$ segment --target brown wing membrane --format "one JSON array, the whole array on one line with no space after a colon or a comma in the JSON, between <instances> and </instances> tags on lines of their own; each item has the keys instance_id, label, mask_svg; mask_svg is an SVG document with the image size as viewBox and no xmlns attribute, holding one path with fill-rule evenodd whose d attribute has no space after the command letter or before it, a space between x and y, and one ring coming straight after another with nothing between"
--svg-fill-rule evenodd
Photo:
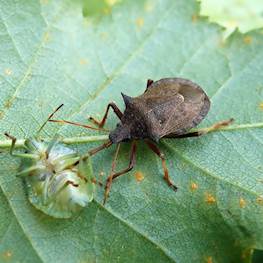
<instances>
[{"instance_id":1,"label":"brown wing membrane","mask_svg":"<svg viewBox=\"0 0 263 263\"><path fill-rule=\"evenodd\" d=\"M137 103L143 98L145 103L144 106L145 121L150 132L150 136L155 140L158 140L163 137L171 137L183 134L201 122L208 112L210 105L209 99L202 89L196 84L188 80L177 78L168 78L153 83L142 96L135 98Z\"/></svg>"}]
</instances>

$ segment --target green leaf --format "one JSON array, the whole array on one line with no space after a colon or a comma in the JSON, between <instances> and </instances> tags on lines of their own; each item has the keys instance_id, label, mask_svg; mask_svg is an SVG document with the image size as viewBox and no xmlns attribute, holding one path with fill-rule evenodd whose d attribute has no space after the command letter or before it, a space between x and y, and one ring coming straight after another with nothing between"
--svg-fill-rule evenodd
<instances>
[{"instance_id":1,"label":"green leaf","mask_svg":"<svg viewBox=\"0 0 263 263\"><path fill-rule=\"evenodd\" d=\"M224 34L226 36L228 36L237 28L243 33L256 29L263 27L263 2L260 0L241 0L243 1L235 0L223 0L219 1L213 0L198 0L201 4L201 15L208 16L210 21L215 22L221 25L226 28Z\"/></svg>"},{"instance_id":2,"label":"green leaf","mask_svg":"<svg viewBox=\"0 0 263 263\"><path fill-rule=\"evenodd\" d=\"M20 1L2 1L0 7L0 114L0 141L1 148L0 170L1 202L6 212L1 213L2 256L9 255L8 262L121 262L250 262L251 249L263 249L263 224L262 143L263 59L263 34L259 31L250 32L244 36L236 32L224 44L221 35L221 28L208 23L204 18L198 18L199 6L195 1L173 0L127 0L112 6L109 15L83 17L83 5L78 1L43 0L39 2L18 0ZM161 162L143 143L139 144L136 167L133 171L115 181L106 205L102 206L104 188L97 186L95 201L71 220L55 220L36 210L29 203L22 181L14 176L19 168L19 160L10 156L7 149L8 143L3 133L8 132L22 140L34 134L52 111L63 102L66 107L55 115L60 118L87 123L87 116L102 117L108 102L115 100L120 108L124 108L120 92L133 96L140 95L144 91L148 77L155 80L166 77L181 77L189 79L201 85L211 98L211 110L201 126L205 127L221 120L235 118L236 126L225 131L217 132L198 138L175 140L163 140L159 146L166 155L170 176L179 188L176 194L164 183ZM76 127L49 123L42 132L43 138L51 139L57 131L65 140L82 153L104 142L105 134ZM93 157L93 170L97 179L105 181L110 169L115 146ZM130 143L122 144L117 170L123 168L128 164ZM108 128L115 128L117 120L112 113L107 123ZM13 231L6 235L4 230L14 225Z\"/></svg>"},{"instance_id":3,"label":"green leaf","mask_svg":"<svg viewBox=\"0 0 263 263\"><path fill-rule=\"evenodd\" d=\"M111 7L122 0L83 0L83 15L86 16L91 16L101 14L109 14L111 11Z\"/></svg>"}]
</instances>

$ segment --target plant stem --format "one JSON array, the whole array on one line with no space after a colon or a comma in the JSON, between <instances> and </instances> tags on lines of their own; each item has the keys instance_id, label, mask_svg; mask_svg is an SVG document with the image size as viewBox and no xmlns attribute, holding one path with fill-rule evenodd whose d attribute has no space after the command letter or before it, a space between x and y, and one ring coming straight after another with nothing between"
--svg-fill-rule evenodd
<instances>
[{"instance_id":1,"label":"plant stem","mask_svg":"<svg viewBox=\"0 0 263 263\"><path fill-rule=\"evenodd\" d=\"M60 140L59 141L66 144L83 143L94 142L107 140L108 139L108 135L100 135L96 136L85 136L71 137L67 137ZM11 140L4 140L0 141L0 148L9 148L11 145ZM16 142L15 146L16 148L20 148L24 146L25 140L26 139L18 139ZM44 139L45 141L49 141L51 139Z\"/></svg>"},{"instance_id":2,"label":"plant stem","mask_svg":"<svg viewBox=\"0 0 263 263\"><path fill-rule=\"evenodd\" d=\"M66 137L60 140L60 142L67 144L84 143L102 141L104 141L108 139L108 135L97 135L93 136L82 136L70 137ZM227 131L240 130L254 128L263 128L263 123L255 123L251 124L247 124L233 125L224 127L211 131L212 132L223 131ZM7 140L0 140L0 148L9 148L11 145L11 140L5 139ZM16 148L23 147L25 140L23 139L18 139L16 142ZM191 132L197 131L199 129L192 129ZM47 139L48 142L51 139Z\"/></svg>"}]
</instances>

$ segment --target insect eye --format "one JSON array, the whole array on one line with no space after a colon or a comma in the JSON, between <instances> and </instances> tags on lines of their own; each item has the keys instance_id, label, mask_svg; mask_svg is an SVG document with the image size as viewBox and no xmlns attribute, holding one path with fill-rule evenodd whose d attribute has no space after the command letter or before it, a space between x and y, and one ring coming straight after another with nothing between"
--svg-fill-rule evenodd
<instances>
[{"instance_id":1,"label":"insect eye","mask_svg":"<svg viewBox=\"0 0 263 263\"><path fill-rule=\"evenodd\" d=\"M120 127L120 123L119 122L116 126L118 129Z\"/></svg>"}]
</instances>

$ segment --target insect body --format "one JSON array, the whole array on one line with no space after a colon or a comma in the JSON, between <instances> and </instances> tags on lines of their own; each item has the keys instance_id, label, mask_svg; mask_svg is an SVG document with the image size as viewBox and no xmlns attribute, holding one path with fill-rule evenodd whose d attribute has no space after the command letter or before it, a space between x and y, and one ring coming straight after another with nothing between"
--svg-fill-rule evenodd
<instances>
[{"instance_id":1,"label":"insect body","mask_svg":"<svg viewBox=\"0 0 263 263\"><path fill-rule=\"evenodd\" d=\"M184 134L190 129L198 124L206 115L210 106L209 98L199 86L188 80L182 79L164 79L154 82L149 82L145 93L137 97L133 98L126 95L122 94L126 108L120 122L115 130L111 132L109 138L113 143L117 143L128 140L135 139L150 139L157 142L164 137L175 137L179 135Z\"/></svg>"},{"instance_id":2,"label":"insect body","mask_svg":"<svg viewBox=\"0 0 263 263\"><path fill-rule=\"evenodd\" d=\"M112 108L120 120L115 129L110 132L108 141L102 145L89 151L89 155L93 155L103 149L107 148L113 144L117 144L117 148L110 175L107 179L105 190L104 201L105 202L109 193L112 182L112 180L130 171L135 165L136 144L137 140L144 140L151 150L161 158L164 174L164 179L173 190L177 190L177 188L170 179L166 165L164 155L158 148L155 143L158 143L161 138L181 138L199 136L211 131L227 125L231 123L233 119L220 122L208 128L193 132L187 132L192 128L199 124L207 114L210 107L210 103L209 99L201 87L189 80L178 78L166 78L155 82L148 79L146 91L141 95L133 98L126 95L122 94L125 105L125 110L123 114L116 104L112 102L108 104L106 111L102 120L98 121L91 117L90 120L100 128L103 129L110 108ZM118 172L114 171L118 152L120 147L120 143L131 141L131 148L130 161L128 167ZM49 120L55 122L59 122L72 124L89 128L85 125L62 120Z\"/></svg>"},{"instance_id":3,"label":"insect body","mask_svg":"<svg viewBox=\"0 0 263 263\"><path fill-rule=\"evenodd\" d=\"M52 141L48 143L42 141L36 137L27 139L26 138L24 146L26 151L25 153L13 153L14 145L15 147L16 138L6 133L6 136L12 139L11 154L23 159L22 167L24 168L16 175L24 177L28 188L28 196L31 203L38 209L51 216L58 218L68 218L81 208L86 206L93 199L94 185L92 178L91 164L89 158L82 159L75 151L57 142L56 138Z\"/></svg>"}]
</instances>

